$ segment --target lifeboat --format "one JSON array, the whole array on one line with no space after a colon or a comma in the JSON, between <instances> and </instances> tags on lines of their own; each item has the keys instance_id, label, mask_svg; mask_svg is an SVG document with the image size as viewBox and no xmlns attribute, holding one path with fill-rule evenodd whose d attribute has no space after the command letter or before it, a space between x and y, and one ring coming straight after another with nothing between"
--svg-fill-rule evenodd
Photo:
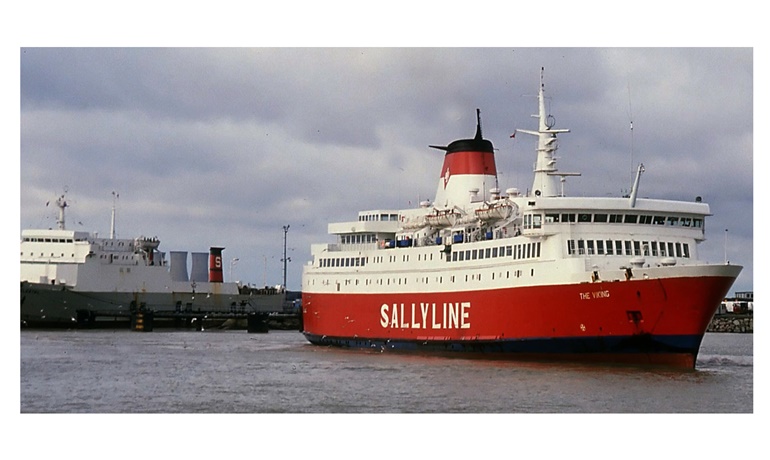
<instances>
[{"instance_id":1,"label":"lifeboat","mask_svg":"<svg viewBox=\"0 0 770 460\"><path fill-rule=\"evenodd\" d=\"M508 202L501 202L479 208L475 211L477 218L483 221L498 220L508 219L513 213L515 204Z\"/></svg>"},{"instance_id":2,"label":"lifeboat","mask_svg":"<svg viewBox=\"0 0 770 460\"><path fill-rule=\"evenodd\" d=\"M459 213L452 209L447 210L435 210L434 214L425 215L425 221L432 227L447 227L455 225L462 216Z\"/></svg>"}]
</instances>

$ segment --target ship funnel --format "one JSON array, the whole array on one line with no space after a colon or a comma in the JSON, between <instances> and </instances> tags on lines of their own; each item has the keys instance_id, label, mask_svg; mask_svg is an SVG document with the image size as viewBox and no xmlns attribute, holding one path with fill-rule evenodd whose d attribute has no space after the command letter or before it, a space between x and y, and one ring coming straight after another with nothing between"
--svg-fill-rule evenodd
<instances>
[{"instance_id":1,"label":"ship funnel","mask_svg":"<svg viewBox=\"0 0 770 460\"><path fill-rule=\"evenodd\" d=\"M220 247L211 247L209 255L209 282L216 283L223 283L222 260L222 251L226 248Z\"/></svg>"},{"instance_id":2,"label":"ship funnel","mask_svg":"<svg viewBox=\"0 0 770 460\"><path fill-rule=\"evenodd\" d=\"M193 252L192 255L192 267L190 277L190 281L195 282L204 282L208 281L207 264L207 259L209 256L209 254L204 252Z\"/></svg>"},{"instance_id":3,"label":"ship funnel","mask_svg":"<svg viewBox=\"0 0 770 460\"><path fill-rule=\"evenodd\" d=\"M485 191L490 191L498 187L493 143L489 140L483 139L481 125L480 110L477 108L477 120L476 133L474 139L464 139L453 141L447 146L440 146L430 145L430 147L446 151L434 202L435 206L447 208L455 206L464 207L468 202L468 191L474 189ZM478 197L486 201L489 196Z\"/></svg>"},{"instance_id":4,"label":"ship funnel","mask_svg":"<svg viewBox=\"0 0 770 460\"><path fill-rule=\"evenodd\" d=\"M189 281L187 269L187 251L170 251L170 263L171 261L170 270L172 281Z\"/></svg>"}]
</instances>

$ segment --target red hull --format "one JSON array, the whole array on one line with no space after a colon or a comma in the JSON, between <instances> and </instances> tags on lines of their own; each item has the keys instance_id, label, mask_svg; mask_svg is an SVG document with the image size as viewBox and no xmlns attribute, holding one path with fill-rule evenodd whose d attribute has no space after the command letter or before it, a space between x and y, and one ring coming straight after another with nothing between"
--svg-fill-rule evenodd
<instances>
[{"instance_id":1,"label":"red hull","mask_svg":"<svg viewBox=\"0 0 770 460\"><path fill-rule=\"evenodd\" d=\"M479 350L495 352L494 344L528 342L529 346L520 347L502 346L499 351L515 350L517 357L527 357L653 363L693 367L701 339L716 309L734 281L734 277L690 277L589 283L569 285L524 287L492 290L445 293L400 294L329 294L303 293L303 328L310 341L353 346L362 341L366 347L376 343L425 344L460 344L463 350L475 348L464 344L484 344ZM631 340L633 347L619 347L618 343ZM318 338L333 338L331 342ZM582 346L587 353L578 352Z\"/></svg>"}]
</instances>

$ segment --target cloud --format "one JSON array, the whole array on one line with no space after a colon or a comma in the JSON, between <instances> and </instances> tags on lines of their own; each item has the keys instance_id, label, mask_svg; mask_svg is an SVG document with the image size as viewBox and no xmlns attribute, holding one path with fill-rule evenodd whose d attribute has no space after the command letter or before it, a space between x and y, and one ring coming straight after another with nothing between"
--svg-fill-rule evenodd
<instances>
[{"instance_id":1,"label":"cloud","mask_svg":"<svg viewBox=\"0 0 770 460\"><path fill-rule=\"evenodd\" d=\"M22 229L51 222L52 209L43 205L68 187L73 206L67 211L88 229L107 234L113 190L120 192L118 236L159 235L164 250L205 250L210 245L226 245L225 257L240 258L233 275L245 281L262 283L264 256L270 256L269 285L281 282L282 226L291 224L289 288L298 289L302 263L309 259L309 244L327 241L326 223L355 219L359 209L402 208L433 197L442 161L441 152L427 147L474 135L476 108L481 108L484 135L494 143L503 188L515 186L524 191L531 187L534 139L508 136L517 128L533 129L540 70L544 66L547 103L559 126L573 131L560 137L559 169L584 174L568 180L565 190L572 195L617 195L631 187L634 164L645 163L641 196L690 200L699 195L712 205L708 251L722 253L721 232L727 227L736 247L732 260L747 266L735 289L751 290L753 263L753 60L751 48L499 48L22 48L20 63L21 117L20 189Z\"/></svg>"}]
</instances>

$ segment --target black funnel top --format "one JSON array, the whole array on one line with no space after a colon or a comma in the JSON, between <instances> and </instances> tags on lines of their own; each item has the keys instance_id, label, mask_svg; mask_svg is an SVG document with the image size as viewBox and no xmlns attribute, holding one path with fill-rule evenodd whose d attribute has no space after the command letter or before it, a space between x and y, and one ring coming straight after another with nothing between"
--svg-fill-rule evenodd
<instances>
[{"instance_id":1,"label":"black funnel top","mask_svg":"<svg viewBox=\"0 0 770 460\"><path fill-rule=\"evenodd\" d=\"M447 146L439 146L431 145L428 147L445 150L447 154L462 151L494 152L494 150L492 142L483 138L481 128L480 110L477 108L477 127L475 137L472 139L466 139L456 140L452 142Z\"/></svg>"}]
</instances>

